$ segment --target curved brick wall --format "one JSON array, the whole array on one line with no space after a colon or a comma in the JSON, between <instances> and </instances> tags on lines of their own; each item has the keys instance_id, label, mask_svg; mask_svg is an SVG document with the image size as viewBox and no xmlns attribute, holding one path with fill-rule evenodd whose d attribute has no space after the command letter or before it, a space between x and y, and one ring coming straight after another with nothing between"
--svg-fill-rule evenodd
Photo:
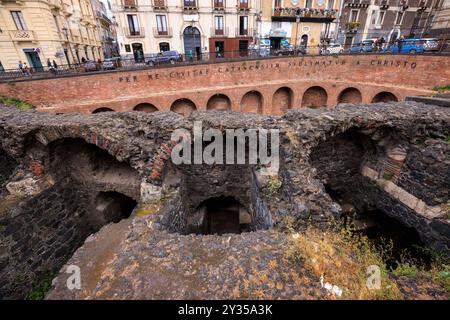
<instances>
[{"instance_id":1,"label":"curved brick wall","mask_svg":"<svg viewBox=\"0 0 450 320\"><path fill-rule=\"evenodd\" d=\"M131 111L138 105L144 103L154 105L159 111L178 110L184 113L194 108L191 103L185 104L188 100L192 101L196 110L207 110L208 101L215 95L220 94L229 98L231 109L237 111L261 112L265 114L279 115L284 113L287 107L297 108L308 105L315 106L326 104L331 107L342 101L369 103L374 100L381 101L380 97L374 98L381 92L391 93L382 96L402 100L408 95L429 95L434 86L446 85L450 83L450 56L367 55L344 55L337 57L330 56L316 57L285 57L261 60L250 60L232 63L204 64L193 66L180 66L123 72L116 71L85 75L42 80L22 81L0 84L0 94L18 97L37 105L40 111L60 112L77 111L89 113L99 108L107 108L117 111ZM349 92L342 92L349 88L354 88Z\"/></svg>"}]
</instances>

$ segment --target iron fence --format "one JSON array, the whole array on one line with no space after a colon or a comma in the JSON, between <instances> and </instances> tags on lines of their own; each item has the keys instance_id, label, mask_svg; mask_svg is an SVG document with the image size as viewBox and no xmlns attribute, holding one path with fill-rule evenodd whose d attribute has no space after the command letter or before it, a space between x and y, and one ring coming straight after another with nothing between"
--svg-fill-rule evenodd
<instances>
[{"instance_id":1,"label":"iron fence","mask_svg":"<svg viewBox=\"0 0 450 320\"><path fill-rule=\"evenodd\" d=\"M12 69L0 70L0 82L16 80L22 80L60 77L74 75L79 75L103 72L150 69L170 66L189 65L228 62L235 62L249 60L272 59L276 57L287 56L297 56L302 57L328 55L386 55L399 55L380 50L373 50L370 52L359 52L351 53L348 49L344 49L336 51L324 49L324 47L316 46L306 47L298 46L290 50L276 49L265 50L257 49L240 50L236 51L204 52L200 54L179 54L175 55L147 54L135 56L131 55L124 55L116 59L113 63L95 62L90 61L85 63L66 65L59 65L57 68L47 67L20 69ZM438 50L424 53L414 52L413 55L450 55L450 39L440 43Z\"/></svg>"}]
</instances>

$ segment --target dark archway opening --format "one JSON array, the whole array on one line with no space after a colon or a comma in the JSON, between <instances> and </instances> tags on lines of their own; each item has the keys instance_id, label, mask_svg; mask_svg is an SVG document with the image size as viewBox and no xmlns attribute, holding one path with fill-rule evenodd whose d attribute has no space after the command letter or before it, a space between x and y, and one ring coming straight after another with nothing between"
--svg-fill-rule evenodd
<instances>
[{"instance_id":1,"label":"dark archway opening","mask_svg":"<svg viewBox=\"0 0 450 320\"><path fill-rule=\"evenodd\" d=\"M131 198L120 193L113 191L109 191L107 192L100 192L95 200L95 210L98 211L107 223L110 222L117 223L124 219L129 218L137 204L137 202Z\"/></svg>"},{"instance_id":2,"label":"dark archway opening","mask_svg":"<svg viewBox=\"0 0 450 320\"><path fill-rule=\"evenodd\" d=\"M393 93L389 92L380 92L372 99L372 103L376 103L385 102L383 103L392 102L398 102L398 99Z\"/></svg>"},{"instance_id":3,"label":"dark archway opening","mask_svg":"<svg viewBox=\"0 0 450 320\"><path fill-rule=\"evenodd\" d=\"M302 101L302 107L314 108L325 107L327 106L328 95L325 89L319 86L314 86L306 90L303 96Z\"/></svg>"},{"instance_id":4,"label":"dark archway opening","mask_svg":"<svg viewBox=\"0 0 450 320\"><path fill-rule=\"evenodd\" d=\"M107 112L114 112L114 110L109 108L103 107L102 108L94 109L96 110L92 111L92 114Z\"/></svg>"},{"instance_id":5,"label":"dark archway opening","mask_svg":"<svg viewBox=\"0 0 450 320\"><path fill-rule=\"evenodd\" d=\"M339 95L338 100L338 104L343 103L361 103L362 101L362 97L361 93L358 89L354 88L350 87L352 88L347 88L342 91Z\"/></svg>"},{"instance_id":6,"label":"dark archway opening","mask_svg":"<svg viewBox=\"0 0 450 320\"><path fill-rule=\"evenodd\" d=\"M222 197L210 198L203 203L204 207L203 234L216 234L221 235L231 233L239 234L246 228L243 222L241 226L240 215L241 205L234 197L230 197L220 196Z\"/></svg>"},{"instance_id":7,"label":"dark archway opening","mask_svg":"<svg viewBox=\"0 0 450 320\"><path fill-rule=\"evenodd\" d=\"M147 103L142 103L137 105L132 109L135 111L150 113L158 111L158 110L153 104Z\"/></svg>"}]
</instances>

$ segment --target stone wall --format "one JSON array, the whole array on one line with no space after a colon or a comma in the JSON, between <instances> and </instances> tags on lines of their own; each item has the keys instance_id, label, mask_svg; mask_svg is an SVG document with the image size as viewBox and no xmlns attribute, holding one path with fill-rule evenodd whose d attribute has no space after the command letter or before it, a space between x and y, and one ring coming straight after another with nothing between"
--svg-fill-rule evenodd
<instances>
[{"instance_id":1,"label":"stone wall","mask_svg":"<svg viewBox=\"0 0 450 320\"><path fill-rule=\"evenodd\" d=\"M22 202L8 211L1 214L0 219L0 297L4 299L21 298L35 285L39 278L47 272L54 272L58 270L84 241L89 234L95 231L88 223L85 203L87 199L71 181L61 181L38 195Z\"/></svg>"},{"instance_id":2,"label":"stone wall","mask_svg":"<svg viewBox=\"0 0 450 320\"><path fill-rule=\"evenodd\" d=\"M320 101L309 101L314 105L326 105L332 107L339 103L339 95L350 87L360 92L363 101L350 101L370 103L379 92L389 92L396 100L402 100L409 95L431 95L433 86L446 86L450 81L450 56L408 55L341 55L337 57L330 56L314 57L280 57L263 60L253 60L230 63L204 64L193 66L173 66L133 71L117 71L96 73L83 76L55 78L42 80L18 81L11 84L4 83L0 84L0 94L17 97L35 104L40 111L59 112L70 112L77 111L90 113L100 108L107 108L117 111L130 111L143 102L151 104L161 111L167 111L181 108L177 99L189 99L192 103L184 106L189 109L206 110L208 101L217 94L222 94L230 100L231 110L257 112L274 115L285 114L285 105L273 105L273 98L280 88L286 87L292 92L291 107L298 108L308 106L302 103L306 91L312 87L320 87L326 94L315 95ZM255 101L241 103L246 94L253 91L258 92L262 98L255 108Z\"/></svg>"}]
</instances>

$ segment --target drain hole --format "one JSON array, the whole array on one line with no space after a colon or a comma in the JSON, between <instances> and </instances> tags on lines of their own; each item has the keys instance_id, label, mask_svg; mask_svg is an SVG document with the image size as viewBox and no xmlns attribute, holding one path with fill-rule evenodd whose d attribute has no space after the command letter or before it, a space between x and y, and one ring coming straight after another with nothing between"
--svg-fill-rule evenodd
<instances>
[{"instance_id":1,"label":"drain hole","mask_svg":"<svg viewBox=\"0 0 450 320\"><path fill-rule=\"evenodd\" d=\"M250 230L251 217L242 205L233 197L228 197L222 196L215 198L211 198L205 201L201 207L200 205L200 210L204 210L204 216L202 230L202 234L216 234L221 235L229 233L233 233L237 234Z\"/></svg>"}]
</instances>

